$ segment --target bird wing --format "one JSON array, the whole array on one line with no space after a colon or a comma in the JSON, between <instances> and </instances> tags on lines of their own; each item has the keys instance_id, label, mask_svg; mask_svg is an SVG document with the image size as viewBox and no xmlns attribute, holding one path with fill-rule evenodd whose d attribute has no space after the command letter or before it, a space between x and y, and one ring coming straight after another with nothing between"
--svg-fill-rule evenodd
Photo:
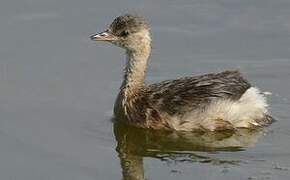
<instances>
[{"instance_id":1,"label":"bird wing","mask_svg":"<svg viewBox=\"0 0 290 180\"><path fill-rule=\"evenodd\" d=\"M220 73L212 74L201 75L192 77L186 77L178 79L164 81L160 83L154 84L149 85L147 91L147 98L150 105L155 108L166 112L172 115L178 113L184 113L185 110L204 107L214 100L223 99L238 100L248 88L252 87L249 82L243 78L239 71L225 71Z\"/></svg>"}]
</instances>

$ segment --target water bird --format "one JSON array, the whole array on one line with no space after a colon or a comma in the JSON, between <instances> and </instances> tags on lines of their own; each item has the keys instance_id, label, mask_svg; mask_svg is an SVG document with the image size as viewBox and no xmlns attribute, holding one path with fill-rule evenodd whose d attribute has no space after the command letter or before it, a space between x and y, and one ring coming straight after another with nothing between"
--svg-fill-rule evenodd
<instances>
[{"instance_id":1,"label":"water bird","mask_svg":"<svg viewBox=\"0 0 290 180\"><path fill-rule=\"evenodd\" d=\"M115 18L105 31L92 35L90 38L95 41L106 41L126 50L127 61L125 67L124 79L121 85L119 93L114 106L114 114L115 118L121 121L144 128L183 131L210 131L233 130L240 128L251 128L253 129L269 125L273 120L267 109L268 105L265 97L257 88L252 86L242 75L239 71L235 70L194 76L184 77L172 80L166 80L159 83L149 84L145 84L145 76L147 64L151 50L151 43L150 28L147 20L142 16L126 14Z\"/></svg>"}]
</instances>

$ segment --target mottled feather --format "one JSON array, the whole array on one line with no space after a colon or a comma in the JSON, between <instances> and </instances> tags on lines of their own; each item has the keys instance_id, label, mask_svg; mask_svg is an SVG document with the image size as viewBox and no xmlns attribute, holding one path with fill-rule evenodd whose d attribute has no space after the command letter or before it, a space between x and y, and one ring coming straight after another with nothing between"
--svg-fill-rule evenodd
<instances>
[{"instance_id":1,"label":"mottled feather","mask_svg":"<svg viewBox=\"0 0 290 180\"><path fill-rule=\"evenodd\" d=\"M190 77L186 77L174 80L170 80L155 84L152 84L147 87L147 91L148 95L147 99L150 104L161 111L166 112L171 115L178 114L182 114L186 111L197 108L205 107L214 100L224 99L237 100L243 95L245 91L251 87L250 83L242 77L238 71L226 71L221 73L213 74L209 74Z\"/></svg>"}]
</instances>

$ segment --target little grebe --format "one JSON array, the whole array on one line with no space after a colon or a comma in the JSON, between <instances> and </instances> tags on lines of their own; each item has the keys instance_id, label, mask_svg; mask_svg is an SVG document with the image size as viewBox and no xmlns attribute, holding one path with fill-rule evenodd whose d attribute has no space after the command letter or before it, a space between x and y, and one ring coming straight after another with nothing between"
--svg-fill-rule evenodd
<instances>
[{"instance_id":1,"label":"little grebe","mask_svg":"<svg viewBox=\"0 0 290 180\"><path fill-rule=\"evenodd\" d=\"M214 73L190 77L185 77L173 80L169 80L154 84L149 85L145 84L145 75L147 64L151 49L151 41L148 23L142 17L126 14L115 19L106 31L92 35L91 39L97 41L107 41L126 50L127 60L124 78L119 94L114 107L114 114L116 118L132 124L146 128L159 129L165 129L183 131L206 130L214 131L241 128L256 128L270 124L273 119L268 113L266 100L263 94L260 93L258 89L254 87L237 71L226 71L214 74Z\"/></svg>"}]
</instances>

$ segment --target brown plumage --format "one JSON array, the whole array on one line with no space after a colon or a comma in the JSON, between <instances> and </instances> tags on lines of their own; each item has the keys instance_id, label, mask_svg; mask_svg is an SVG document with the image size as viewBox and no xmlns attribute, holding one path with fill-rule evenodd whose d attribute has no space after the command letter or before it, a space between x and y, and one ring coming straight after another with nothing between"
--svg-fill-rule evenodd
<instances>
[{"instance_id":1,"label":"brown plumage","mask_svg":"<svg viewBox=\"0 0 290 180\"><path fill-rule=\"evenodd\" d=\"M203 130L212 130L210 131L240 128L253 128L270 124L272 119L267 110L267 104L264 96L246 80L242 76L238 71L227 71L215 74L208 74L165 81L155 84L145 85L145 75L147 64L151 49L151 42L149 26L145 19L141 17L130 15L124 15L116 18L106 31L91 36L91 40L102 41L107 41L126 50L127 58L127 63L125 69L124 81L121 86L119 94L114 107L114 113L117 119L139 126L146 128L161 129L171 129L184 131Z\"/></svg>"}]
</instances>

